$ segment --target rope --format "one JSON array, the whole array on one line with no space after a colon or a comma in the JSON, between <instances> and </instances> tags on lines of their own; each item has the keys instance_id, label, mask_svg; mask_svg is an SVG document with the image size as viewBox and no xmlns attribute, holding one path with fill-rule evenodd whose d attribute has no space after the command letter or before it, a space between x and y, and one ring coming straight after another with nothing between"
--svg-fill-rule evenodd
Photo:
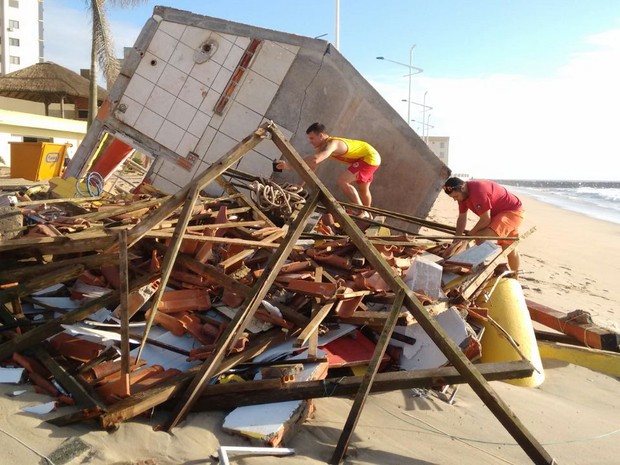
<instances>
[{"instance_id":1,"label":"rope","mask_svg":"<svg viewBox=\"0 0 620 465\"><path fill-rule=\"evenodd\" d=\"M293 211L303 205L306 201L302 187L292 184L287 183L280 185L271 180L260 178L260 180L255 180L247 186L251 191L251 196L254 201L263 212L271 212L282 217L286 217L291 215Z\"/></svg>"}]
</instances>

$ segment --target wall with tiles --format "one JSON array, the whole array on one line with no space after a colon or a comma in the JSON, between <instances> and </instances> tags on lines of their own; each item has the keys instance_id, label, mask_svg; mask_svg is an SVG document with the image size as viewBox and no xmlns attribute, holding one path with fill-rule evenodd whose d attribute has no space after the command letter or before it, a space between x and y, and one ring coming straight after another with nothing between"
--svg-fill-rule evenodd
<instances>
[{"instance_id":1,"label":"wall with tiles","mask_svg":"<svg viewBox=\"0 0 620 465\"><path fill-rule=\"evenodd\" d=\"M184 158L192 151L199 157L191 166L168 157L159 156L148 174L154 186L166 192L175 192L253 131L265 120L264 116L297 54L298 47L266 40L262 42L221 116L213 113L214 107L229 81L250 41L248 37L215 32L202 28L162 20L113 113L116 118ZM268 176L272 170L272 160L281 156L270 141L264 141L237 164L239 169ZM207 61L201 47L205 43L215 45ZM291 135L290 131L283 127L284 134Z\"/></svg>"}]
</instances>

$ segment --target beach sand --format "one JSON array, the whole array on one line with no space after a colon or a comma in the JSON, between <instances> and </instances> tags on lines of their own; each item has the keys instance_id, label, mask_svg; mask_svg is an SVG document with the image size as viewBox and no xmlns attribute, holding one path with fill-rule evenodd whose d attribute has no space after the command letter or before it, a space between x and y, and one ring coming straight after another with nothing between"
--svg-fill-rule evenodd
<instances>
[{"instance_id":1,"label":"beach sand","mask_svg":"<svg viewBox=\"0 0 620 465\"><path fill-rule=\"evenodd\" d=\"M532 462L466 384L460 388L454 406L433 398L413 398L411 390L373 395L369 398L350 445L347 463L356 464L524 464ZM535 224L536 232L520 244L523 272L521 280L527 297L565 312L580 309L590 312L596 322L618 329L620 325L620 297L616 280L620 278L620 225L600 221L528 198L522 198L527 212L525 231ZM90 454L70 463L106 464L191 464L216 463L209 458L217 452L218 445L248 445L244 441L220 431L225 413L192 414L170 434L152 431L152 426L166 417L163 411L150 420L137 420L121 425L118 431L110 434L99 430L95 422L60 428L42 422L42 418L21 413L22 406L40 401L49 401L49 397L36 394L30 385L23 396L11 399L1 395L16 388L0 385L0 447L3 451L2 464L40 464L40 458L16 439L47 456L69 438L78 437L92 448ZM533 389L517 387L501 382L491 382L493 388L510 406L524 424L560 464L616 464L620 455L620 434L608 434L620 429L620 409L618 401L618 380L581 367L553 361L544 361L546 380L541 387ZM316 399L316 417L306 422L288 446L296 449L297 456L283 458L258 457L233 460L238 464L317 464L329 461L351 405L351 399ZM431 213L432 220L454 224L457 205L445 195L440 195Z\"/></svg>"}]
</instances>

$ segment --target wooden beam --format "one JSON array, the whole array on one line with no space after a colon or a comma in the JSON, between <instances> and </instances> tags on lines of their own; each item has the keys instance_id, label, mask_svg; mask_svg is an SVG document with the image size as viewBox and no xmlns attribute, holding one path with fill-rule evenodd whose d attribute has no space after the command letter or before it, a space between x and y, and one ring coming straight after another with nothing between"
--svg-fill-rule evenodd
<instances>
[{"instance_id":1,"label":"wooden beam","mask_svg":"<svg viewBox=\"0 0 620 465\"><path fill-rule=\"evenodd\" d=\"M183 234L180 237L181 240L191 240L199 242L207 242L225 244L235 244L253 248L260 248L277 249L278 244L268 241L253 241L244 239L224 237L201 236L197 235ZM174 233L156 230L145 233L144 237L159 238L174 238Z\"/></svg>"},{"instance_id":2,"label":"wooden beam","mask_svg":"<svg viewBox=\"0 0 620 465\"><path fill-rule=\"evenodd\" d=\"M584 344L588 347L598 349L616 352L620 352L620 334L601 327L589 321L580 323L577 319L572 319L565 313L539 303L526 299L526 303L532 320L550 328L572 337Z\"/></svg>"},{"instance_id":3,"label":"wooden beam","mask_svg":"<svg viewBox=\"0 0 620 465\"><path fill-rule=\"evenodd\" d=\"M318 329L323 320L327 317L334 304L335 303L329 303L322 306L312 317L309 323L298 337L294 344L294 347L302 347L314 334L318 335ZM312 356L316 356L316 352L315 354Z\"/></svg>"},{"instance_id":4,"label":"wooden beam","mask_svg":"<svg viewBox=\"0 0 620 465\"><path fill-rule=\"evenodd\" d=\"M0 271L0 283L13 282L18 282L56 270L73 265L83 265L86 270L100 267L104 264L114 264L118 262L118 254L100 254L86 256L60 260L41 265L36 265L22 266L14 268L8 268Z\"/></svg>"},{"instance_id":5,"label":"wooden beam","mask_svg":"<svg viewBox=\"0 0 620 465\"><path fill-rule=\"evenodd\" d=\"M240 406L328 397L348 397L357 393L364 380L364 376L348 376L327 379L280 384L276 390L269 380L253 381L236 384L217 384L207 386L202 395L193 408L194 411L204 411L230 409ZM429 388L440 385L466 384L466 379L453 367L440 367L442 368L377 373L371 387L370 392L374 393L416 388ZM511 379L528 377L534 372L533 367L528 361L513 361L509 362L477 364L477 368L487 381Z\"/></svg>"},{"instance_id":6,"label":"wooden beam","mask_svg":"<svg viewBox=\"0 0 620 465\"><path fill-rule=\"evenodd\" d=\"M44 255L65 254L87 252L97 250L103 250L107 248L115 241L115 237L102 230L96 231L88 231L88 234L74 233L68 236L31 238L29 237L0 241L0 252L15 251L14 253L32 253L32 251L37 251Z\"/></svg>"},{"instance_id":7,"label":"wooden beam","mask_svg":"<svg viewBox=\"0 0 620 465\"><path fill-rule=\"evenodd\" d=\"M361 412L371 390L373 383L395 327L404 301L405 295L404 290L400 290L396 295L389 317L386 321L382 332L377 343L371 360L358 390L352 407L331 460L331 464L338 464L344 459L351 437L361 415Z\"/></svg>"},{"instance_id":8,"label":"wooden beam","mask_svg":"<svg viewBox=\"0 0 620 465\"><path fill-rule=\"evenodd\" d=\"M413 315L424 330L447 358L465 378L475 392L534 462L540 464L554 464L553 458L519 420L506 403L499 397L474 366L464 355L461 350L428 312L400 277L394 276L392 269L374 247L368 243L363 233L314 173L310 170L301 157L276 126L272 125L269 129L272 135L272 140L281 151L287 160L310 188L318 189L321 194L321 200L328 210L340 224L355 245L394 292L401 290L405 291L405 305Z\"/></svg>"},{"instance_id":9,"label":"wooden beam","mask_svg":"<svg viewBox=\"0 0 620 465\"><path fill-rule=\"evenodd\" d=\"M237 312L236 316L230 321L221 337L215 350L203 364L201 369L179 401L165 427L168 431L175 426L189 411L196 400L200 395L207 381L213 377L231 344L234 344L239 334L244 331L254 314L261 304L269 289L276 279L277 275L299 237L303 231L303 227L314 210L318 202L318 195L314 194L298 213L277 251L273 254L266 266L263 273L254 287L254 295L246 300L244 309Z\"/></svg>"},{"instance_id":10,"label":"wooden beam","mask_svg":"<svg viewBox=\"0 0 620 465\"><path fill-rule=\"evenodd\" d=\"M38 345L34 352L37 359L51 372L54 377L72 396L83 408L97 408L101 410L106 410L102 402L91 395L65 368L44 349Z\"/></svg>"},{"instance_id":11,"label":"wooden beam","mask_svg":"<svg viewBox=\"0 0 620 465\"><path fill-rule=\"evenodd\" d=\"M119 265L120 287L120 333L121 339L120 343L121 355L121 376L124 386L124 396L131 396L130 379L130 353L129 332L129 293L128 260L128 243L126 230L119 230L119 252L120 256Z\"/></svg>"},{"instance_id":12,"label":"wooden beam","mask_svg":"<svg viewBox=\"0 0 620 465\"><path fill-rule=\"evenodd\" d=\"M89 221L97 221L97 220L110 218L119 215L133 212L145 208L149 208L160 204L166 201L171 196L167 196L159 198L153 199L146 201L141 201L133 202L127 205L113 209L110 209L74 216L74 218L82 218Z\"/></svg>"}]
</instances>

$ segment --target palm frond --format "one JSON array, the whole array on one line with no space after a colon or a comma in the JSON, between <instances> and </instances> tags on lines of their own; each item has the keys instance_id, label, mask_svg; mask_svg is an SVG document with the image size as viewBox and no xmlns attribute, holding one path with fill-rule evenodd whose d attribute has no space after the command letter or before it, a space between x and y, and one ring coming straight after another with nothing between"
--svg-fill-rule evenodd
<instances>
[{"instance_id":1,"label":"palm frond","mask_svg":"<svg viewBox=\"0 0 620 465\"><path fill-rule=\"evenodd\" d=\"M107 0L93 0L90 2L93 14L93 39L99 64L109 87L115 80L119 72L119 62L115 56L114 45L106 13L106 6Z\"/></svg>"}]
</instances>

